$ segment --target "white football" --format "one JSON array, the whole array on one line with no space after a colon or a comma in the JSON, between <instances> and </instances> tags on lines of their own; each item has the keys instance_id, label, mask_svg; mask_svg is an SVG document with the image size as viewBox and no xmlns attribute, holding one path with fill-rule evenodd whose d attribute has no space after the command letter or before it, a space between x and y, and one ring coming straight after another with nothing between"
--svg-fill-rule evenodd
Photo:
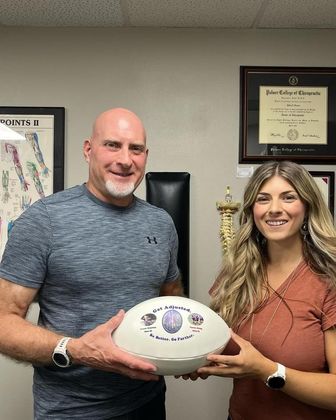
<instances>
[{"instance_id":1,"label":"white football","mask_svg":"<svg viewBox=\"0 0 336 420\"><path fill-rule=\"evenodd\" d=\"M149 361L157 367L156 375L180 375L192 372L209 363L206 356L210 353L220 354L230 339L230 329L221 317L205 305L192 299L174 296L164 296L147 300L138 304L126 312L125 316L122 322L112 335L115 344L126 352Z\"/></svg>"}]
</instances>

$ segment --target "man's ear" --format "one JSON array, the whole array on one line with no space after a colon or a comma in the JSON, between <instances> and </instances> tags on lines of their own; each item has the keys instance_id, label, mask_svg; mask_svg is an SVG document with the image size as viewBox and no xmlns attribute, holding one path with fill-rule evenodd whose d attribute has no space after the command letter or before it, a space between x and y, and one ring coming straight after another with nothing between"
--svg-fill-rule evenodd
<instances>
[{"instance_id":1,"label":"man's ear","mask_svg":"<svg viewBox=\"0 0 336 420\"><path fill-rule=\"evenodd\" d=\"M83 153L86 161L89 162L90 160L91 147L91 143L90 139L88 139L84 141L83 148Z\"/></svg>"}]
</instances>

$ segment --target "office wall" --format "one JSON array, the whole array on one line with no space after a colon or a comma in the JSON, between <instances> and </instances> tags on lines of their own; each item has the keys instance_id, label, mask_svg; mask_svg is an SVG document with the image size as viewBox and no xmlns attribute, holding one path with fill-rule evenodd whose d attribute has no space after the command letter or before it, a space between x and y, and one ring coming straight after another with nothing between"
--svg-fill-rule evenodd
<instances>
[{"instance_id":1,"label":"office wall","mask_svg":"<svg viewBox=\"0 0 336 420\"><path fill-rule=\"evenodd\" d=\"M66 136L65 185L69 187L86 180L87 168L82 156L82 142L91 131L91 123L97 114L110 107L119 106L127 107L138 113L147 127L149 154L147 171L186 171L191 173L191 256L190 286L191 297L208 304L207 292L220 266L221 256L219 237L219 215L216 209L216 201L224 198L226 185L231 185L234 199L240 200L246 179L237 177L239 129L239 65L299 66L336 66L334 50L336 30L228 30L130 29L14 28L0 27L0 105L25 106L63 106L66 110ZM168 378L168 420L188 418L215 420L225 419L231 385L230 380L215 378L193 383ZM31 419L31 369L0 358L0 419L7 420ZM306 165L309 170L335 170L331 165ZM138 194L145 198L144 184L138 189Z\"/></svg>"}]
</instances>

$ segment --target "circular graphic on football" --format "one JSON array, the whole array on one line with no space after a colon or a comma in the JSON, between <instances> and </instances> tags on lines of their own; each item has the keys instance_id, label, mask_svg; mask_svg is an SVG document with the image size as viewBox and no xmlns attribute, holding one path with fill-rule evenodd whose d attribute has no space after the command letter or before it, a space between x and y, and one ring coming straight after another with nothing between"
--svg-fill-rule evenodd
<instances>
[{"instance_id":1,"label":"circular graphic on football","mask_svg":"<svg viewBox=\"0 0 336 420\"><path fill-rule=\"evenodd\" d=\"M192 325L201 325L204 321L204 320L203 316L197 313L193 313L189 315L188 320Z\"/></svg>"},{"instance_id":2,"label":"circular graphic on football","mask_svg":"<svg viewBox=\"0 0 336 420\"><path fill-rule=\"evenodd\" d=\"M183 321L181 314L176 310L169 310L163 315L162 320L162 325L165 331L171 334L175 333L181 329Z\"/></svg>"},{"instance_id":3,"label":"circular graphic on football","mask_svg":"<svg viewBox=\"0 0 336 420\"><path fill-rule=\"evenodd\" d=\"M149 326L155 323L155 322L157 318L155 314L151 313L147 313L141 317L141 319L143 322L145 326Z\"/></svg>"}]
</instances>

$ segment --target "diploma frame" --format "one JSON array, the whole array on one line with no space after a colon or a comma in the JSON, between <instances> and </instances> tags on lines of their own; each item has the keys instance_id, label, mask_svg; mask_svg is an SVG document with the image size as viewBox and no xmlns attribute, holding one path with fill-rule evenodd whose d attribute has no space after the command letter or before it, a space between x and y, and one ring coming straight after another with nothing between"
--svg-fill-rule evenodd
<instances>
[{"instance_id":1,"label":"diploma frame","mask_svg":"<svg viewBox=\"0 0 336 420\"><path fill-rule=\"evenodd\" d=\"M299 163L332 164L336 162L336 68L318 67L278 67L240 66L240 127L239 150L239 163L260 163L270 160L291 160ZM309 109L309 105L303 107L307 115L296 117L295 109L290 107L299 106L293 102L283 100L283 104L279 105L279 109L272 107L267 108L267 103L264 99L267 89L277 92L292 92L297 91L303 101L312 99L313 106ZM275 143L276 137L272 138L261 139L260 132L272 131L274 119L283 129L281 143ZM312 121L317 121L322 128L317 134L312 132L304 137L299 135L302 127L309 131L313 125ZM281 113L284 106L288 106L293 123L301 124L297 130L290 125L286 126L288 120ZM261 117L267 112L276 117L267 119ZM318 96L322 97L322 102L326 106L320 107L317 101ZM315 142L314 137L318 137L321 132L321 143ZM261 113L261 98L263 104ZM259 126L262 120L262 127ZM314 94L318 95L309 97Z\"/></svg>"},{"instance_id":2,"label":"diploma frame","mask_svg":"<svg viewBox=\"0 0 336 420\"><path fill-rule=\"evenodd\" d=\"M325 198L333 218L334 218L334 211L335 189L335 173L331 171L308 171L313 177L320 188L322 193Z\"/></svg>"},{"instance_id":3,"label":"diploma frame","mask_svg":"<svg viewBox=\"0 0 336 420\"><path fill-rule=\"evenodd\" d=\"M64 189L64 153L65 113L65 107L30 107L24 106L20 107L10 106L0 106L0 116L3 120L3 115L14 115L18 117L23 116L45 115L54 117L53 142L53 168L51 172L53 188L53 193Z\"/></svg>"}]
</instances>

